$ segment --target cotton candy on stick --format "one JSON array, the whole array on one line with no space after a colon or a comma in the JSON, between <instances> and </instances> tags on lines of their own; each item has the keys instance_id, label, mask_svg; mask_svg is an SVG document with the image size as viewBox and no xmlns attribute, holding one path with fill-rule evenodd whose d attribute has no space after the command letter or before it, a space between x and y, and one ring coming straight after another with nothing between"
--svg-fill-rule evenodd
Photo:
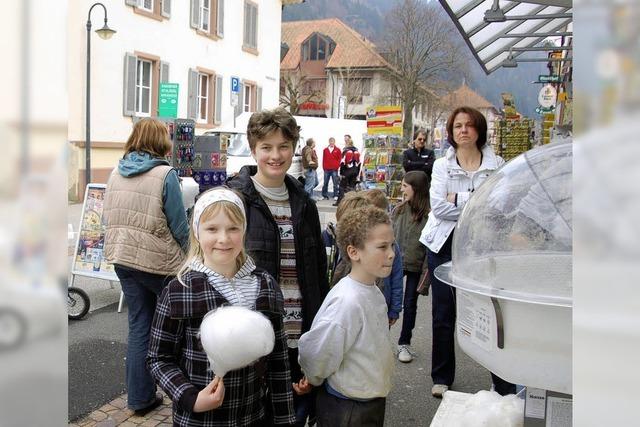
<instances>
[{"instance_id":1,"label":"cotton candy on stick","mask_svg":"<svg viewBox=\"0 0 640 427\"><path fill-rule=\"evenodd\" d=\"M213 371L217 376L222 377L230 371L246 367L258 359L272 352L275 340L275 334L271 323L268 318L261 313L239 306L226 306L210 311L203 319L200 329L200 338L203 348L206 353Z\"/></svg>"}]
</instances>

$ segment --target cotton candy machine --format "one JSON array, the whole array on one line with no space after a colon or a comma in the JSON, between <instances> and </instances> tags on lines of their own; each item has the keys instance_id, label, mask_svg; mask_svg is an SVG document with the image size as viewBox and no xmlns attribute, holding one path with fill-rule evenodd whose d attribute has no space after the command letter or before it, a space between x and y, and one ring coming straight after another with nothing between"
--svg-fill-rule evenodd
<instances>
[{"instance_id":1,"label":"cotton candy machine","mask_svg":"<svg viewBox=\"0 0 640 427\"><path fill-rule=\"evenodd\" d=\"M499 376L513 383L570 394L572 387L572 143L557 143L530 150L507 163L476 190L459 219L454 236L451 262L438 267L434 272L437 278L457 288L457 312L456 335L461 348L482 365Z\"/></svg>"}]
</instances>

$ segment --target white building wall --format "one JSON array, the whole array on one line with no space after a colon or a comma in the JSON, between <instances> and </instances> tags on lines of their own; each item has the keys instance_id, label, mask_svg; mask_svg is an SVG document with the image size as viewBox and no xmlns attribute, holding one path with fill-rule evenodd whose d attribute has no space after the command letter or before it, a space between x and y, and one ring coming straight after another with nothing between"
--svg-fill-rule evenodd
<instances>
[{"instance_id":1,"label":"white building wall","mask_svg":"<svg viewBox=\"0 0 640 427\"><path fill-rule=\"evenodd\" d=\"M108 25L118 32L109 40L103 40L92 31L102 26L103 20L102 8L96 7L92 13L91 67L91 140L103 142L124 142L131 131L132 118L123 115L124 55L136 51L158 56L161 60L170 64L170 82L179 83L178 117L187 117L188 68L202 67L213 70L224 78L222 92L222 127L233 123L233 108L230 104L230 77L235 76L252 81L262 88L262 108L272 108L278 105L278 98L281 21L282 0L253 0L258 6L258 55L242 51L244 11L244 0L225 0L224 21L224 37L217 41L198 34L190 25L190 1L172 1L171 18L160 21L134 13L133 8L125 5L125 0L118 0L104 4L108 7ZM79 0L69 9L68 28L69 50L68 62L69 88L69 121L68 136L70 141L84 141L85 121L86 25L87 13L93 1Z\"/></svg>"}]
</instances>

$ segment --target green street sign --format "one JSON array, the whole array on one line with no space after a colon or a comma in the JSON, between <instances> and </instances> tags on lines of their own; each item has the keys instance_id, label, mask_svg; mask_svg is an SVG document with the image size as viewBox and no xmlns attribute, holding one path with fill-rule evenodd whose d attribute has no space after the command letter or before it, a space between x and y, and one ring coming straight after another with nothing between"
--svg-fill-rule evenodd
<instances>
[{"instance_id":1,"label":"green street sign","mask_svg":"<svg viewBox=\"0 0 640 427\"><path fill-rule=\"evenodd\" d=\"M158 113L158 117L164 117L177 118L179 84L175 83L168 83L164 82L159 84Z\"/></svg>"},{"instance_id":2,"label":"green street sign","mask_svg":"<svg viewBox=\"0 0 640 427\"><path fill-rule=\"evenodd\" d=\"M539 106L535 109L535 112L541 115L545 113L552 112L556 109L554 107L546 108Z\"/></svg>"},{"instance_id":3,"label":"green street sign","mask_svg":"<svg viewBox=\"0 0 640 427\"><path fill-rule=\"evenodd\" d=\"M538 82L543 83L557 83L561 82L561 76L553 75L539 75L538 80Z\"/></svg>"}]
</instances>

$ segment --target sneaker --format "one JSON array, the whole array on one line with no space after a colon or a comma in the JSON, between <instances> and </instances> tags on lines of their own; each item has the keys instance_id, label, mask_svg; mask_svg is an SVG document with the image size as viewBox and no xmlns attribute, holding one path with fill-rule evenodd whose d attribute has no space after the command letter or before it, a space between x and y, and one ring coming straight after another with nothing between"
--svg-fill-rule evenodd
<instances>
[{"instance_id":1,"label":"sneaker","mask_svg":"<svg viewBox=\"0 0 640 427\"><path fill-rule=\"evenodd\" d=\"M443 394L448 391L449 387L447 385L441 384L434 384L431 391L433 397L442 398Z\"/></svg>"},{"instance_id":2,"label":"sneaker","mask_svg":"<svg viewBox=\"0 0 640 427\"><path fill-rule=\"evenodd\" d=\"M331 205L337 207L339 204L340 203L336 202Z\"/></svg>"},{"instance_id":3,"label":"sneaker","mask_svg":"<svg viewBox=\"0 0 640 427\"><path fill-rule=\"evenodd\" d=\"M411 362L413 359L413 357L411 353L408 345L399 345L398 348L398 359L400 362L407 363Z\"/></svg>"},{"instance_id":4,"label":"sneaker","mask_svg":"<svg viewBox=\"0 0 640 427\"><path fill-rule=\"evenodd\" d=\"M337 201L338 200L338 196L335 196L334 199L335 200Z\"/></svg>"}]
</instances>

